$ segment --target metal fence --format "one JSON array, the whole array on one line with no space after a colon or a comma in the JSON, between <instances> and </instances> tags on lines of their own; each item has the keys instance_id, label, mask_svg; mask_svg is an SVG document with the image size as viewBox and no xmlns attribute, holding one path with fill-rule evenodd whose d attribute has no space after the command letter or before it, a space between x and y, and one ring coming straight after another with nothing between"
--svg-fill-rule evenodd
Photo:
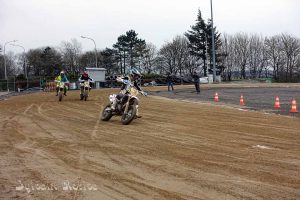
<instances>
[{"instance_id":1,"label":"metal fence","mask_svg":"<svg viewBox=\"0 0 300 200\"><path fill-rule=\"evenodd\" d=\"M16 91L34 89L38 89L42 88L42 83L41 78L34 77L23 80L18 80L14 77L8 77L8 79L0 79L0 91Z\"/></svg>"}]
</instances>

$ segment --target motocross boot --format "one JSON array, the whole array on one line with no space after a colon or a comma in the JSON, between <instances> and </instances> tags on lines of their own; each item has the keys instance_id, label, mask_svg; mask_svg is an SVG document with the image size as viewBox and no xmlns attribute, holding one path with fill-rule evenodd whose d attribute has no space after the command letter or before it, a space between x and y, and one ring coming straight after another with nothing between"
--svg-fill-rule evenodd
<instances>
[{"instance_id":1,"label":"motocross boot","mask_svg":"<svg viewBox=\"0 0 300 200\"><path fill-rule=\"evenodd\" d=\"M114 99L113 104L112 102L111 110L115 110L117 103L117 99Z\"/></svg>"},{"instance_id":2,"label":"motocross boot","mask_svg":"<svg viewBox=\"0 0 300 200\"><path fill-rule=\"evenodd\" d=\"M136 105L136 116L134 117L139 118L143 117L140 115L139 116L139 111L138 107L140 106Z\"/></svg>"},{"instance_id":3,"label":"motocross boot","mask_svg":"<svg viewBox=\"0 0 300 200\"><path fill-rule=\"evenodd\" d=\"M67 94L67 89L68 88L64 87L64 96L68 96L67 95L66 92Z\"/></svg>"}]
</instances>

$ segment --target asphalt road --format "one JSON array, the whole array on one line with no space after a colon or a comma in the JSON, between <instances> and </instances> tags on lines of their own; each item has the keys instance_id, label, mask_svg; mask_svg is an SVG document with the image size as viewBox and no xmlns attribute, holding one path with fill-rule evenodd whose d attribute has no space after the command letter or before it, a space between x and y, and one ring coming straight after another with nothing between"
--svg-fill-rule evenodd
<instances>
[{"instance_id":1,"label":"asphalt road","mask_svg":"<svg viewBox=\"0 0 300 200\"><path fill-rule=\"evenodd\" d=\"M300 117L299 109L300 99L300 86L294 85L285 84L275 85L274 87L264 86L252 84L253 85L242 85L235 87L231 87L231 85L223 85L211 87L208 85L201 85L201 91L199 95L195 92L195 90L192 86L175 88L174 92L168 92L164 86L158 91L151 92L152 95L155 95L174 99L195 101L206 102L211 102L215 103L214 100L215 93L218 93L219 98L219 102L216 104L226 104L239 107L240 97L243 94L245 106L242 107L242 109L247 109L265 112L291 116ZM296 99L298 113L290 113L291 105L294 98ZM280 100L281 109L274 109L276 95Z\"/></svg>"}]
</instances>

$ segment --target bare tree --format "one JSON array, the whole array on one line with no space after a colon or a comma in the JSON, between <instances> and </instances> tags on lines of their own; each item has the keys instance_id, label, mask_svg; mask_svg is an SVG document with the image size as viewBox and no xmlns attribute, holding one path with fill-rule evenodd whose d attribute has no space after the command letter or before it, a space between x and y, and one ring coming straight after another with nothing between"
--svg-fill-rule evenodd
<instances>
[{"instance_id":1,"label":"bare tree","mask_svg":"<svg viewBox=\"0 0 300 200\"><path fill-rule=\"evenodd\" d=\"M287 34L282 34L281 36L282 42L283 52L285 60L285 70L284 74L285 78L285 81L293 81L293 75L296 71L296 64L300 55L300 43L299 39Z\"/></svg>"},{"instance_id":2,"label":"bare tree","mask_svg":"<svg viewBox=\"0 0 300 200\"><path fill-rule=\"evenodd\" d=\"M79 61L80 55L82 51L82 45L75 39L71 39L71 42L65 41L62 42L60 47L60 51L62 55L63 62L65 66L64 66L68 71L73 72L79 72L80 70L80 63Z\"/></svg>"},{"instance_id":3,"label":"bare tree","mask_svg":"<svg viewBox=\"0 0 300 200\"><path fill-rule=\"evenodd\" d=\"M195 72L202 74L205 74L204 61L205 60L199 60L199 58L193 55L189 54L185 62L184 61L184 65L183 70L184 68L184 74L189 74L190 76Z\"/></svg>"},{"instance_id":4,"label":"bare tree","mask_svg":"<svg viewBox=\"0 0 300 200\"><path fill-rule=\"evenodd\" d=\"M25 69L25 63L26 65L25 61L26 55L25 53L19 53L21 54L17 54L15 58L16 68L16 69L15 73L19 75L20 74L26 75L25 74L26 70Z\"/></svg>"},{"instance_id":5,"label":"bare tree","mask_svg":"<svg viewBox=\"0 0 300 200\"><path fill-rule=\"evenodd\" d=\"M272 66L273 70L273 77L275 80L279 80L279 72L283 65L283 59L281 43L281 37L278 35L267 38L266 38L265 42L266 52L267 58L270 65Z\"/></svg>"},{"instance_id":6,"label":"bare tree","mask_svg":"<svg viewBox=\"0 0 300 200\"><path fill-rule=\"evenodd\" d=\"M155 71L155 66L158 54L158 52L155 45L151 43L147 43L146 46L145 54L143 55L142 60L143 68L143 72L149 74Z\"/></svg>"},{"instance_id":7,"label":"bare tree","mask_svg":"<svg viewBox=\"0 0 300 200\"><path fill-rule=\"evenodd\" d=\"M244 33L239 33L234 36L234 53L236 54L237 58L236 60L235 58L235 68L236 66L239 71L240 69L240 78L245 79L246 79L246 68L248 63L249 53L249 45L250 43L248 34Z\"/></svg>"},{"instance_id":8,"label":"bare tree","mask_svg":"<svg viewBox=\"0 0 300 200\"><path fill-rule=\"evenodd\" d=\"M264 46L262 37L257 35L258 34L253 34L255 35L251 35L249 39L249 70L251 78L256 78L261 76L262 68L261 64L263 60L263 54Z\"/></svg>"},{"instance_id":9,"label":"bare tree","mask_svg":"<svg viewBox=\"0 0 300 200\"><path fill-rule=\"evenodd\" d=\"M231 82L233 73L235 60L234 45L234 40L233 36L229 35L228 35L224 33L222 39L222 46L220 47L220 51L225 57L222 64L225 68L223 73L222 76L224 80L227 80Z\"/></svg>"},{"instance_id":10,"label":"bare tree","mask_svg":"<svg viewBox=\"0 0 300 200\"><path fill-rule=\"evenodd\" d=\"M10 51L5 54L6 66L7 72L7 76L12 76L19 72L18 70L18 66L16 62L18 56L13 53L13 52ZM1 55L0 58L0 77L5 77L4 62L4 55Z\"/></svg>"},{"instance_id":11,"label":"bare tree","mask_svg":"<svg viewBox=\"0 0 300 200\"><path fill-rule=\"evenodd\" d=\"M182 36L177 36L171 41L173 42L168 42L161 47L159 54L163 65L164 71L172 74L176 74L179 73L179 75L182 75L184 64L188 58L189 56L188 46L188 42L186 38Z\"/></svg>"}]
</instances>

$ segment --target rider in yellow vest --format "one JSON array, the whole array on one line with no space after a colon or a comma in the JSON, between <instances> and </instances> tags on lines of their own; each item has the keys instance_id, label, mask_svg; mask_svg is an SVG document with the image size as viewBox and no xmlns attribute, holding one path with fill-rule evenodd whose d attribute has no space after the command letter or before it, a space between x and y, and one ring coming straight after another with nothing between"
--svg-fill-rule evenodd
<instances>
[{"instance_id":1,"label":"rider in yellow vest","mask_svg":"<svg viewBox=\"0 0 300 200\"><path fill-rule=\"evenodd\" d=\"M64 71L61 71L59 75L55 78L55 82L57 82L56 91L56 96L58 96L59 86L58 82L59 83L60 82L67 83L69 82L66 76ZM64 89L64 95L67 96L66 94L67 90L67 86L65 84Z\"/></svg>"}]
</instances>

